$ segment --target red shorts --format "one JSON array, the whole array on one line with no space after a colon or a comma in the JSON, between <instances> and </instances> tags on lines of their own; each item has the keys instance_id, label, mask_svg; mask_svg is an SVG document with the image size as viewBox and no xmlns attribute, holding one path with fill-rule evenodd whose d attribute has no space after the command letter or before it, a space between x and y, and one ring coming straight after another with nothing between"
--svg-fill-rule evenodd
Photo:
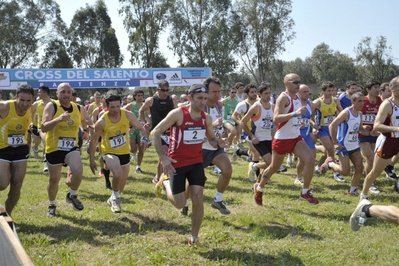
<instances>
[{"instance_id":1,"label":"red shorts","mask_svg":"<svg viewBox=\"0 0 399 266\"><path fill-rule=\"evenodd\" d=\"M274 153L275 152L280 155L284 155L290 153L292 153L296 145L299 141L303 140L302 136L298 136L297 138L293 139L273 139L272 145L272 149Z\"/></svg>"},{"instance_id":2,"label":"red shorts","mask_svg":"<svg viewBox=\"0 0 399 266\"><path fill-rule=\"evenodd\" d=\"M387 138L385 135L381 134L380 135L377 139L375 148L375 152L380 158L385 159L389 159L391 158L399 152L399 138Z\"/></svg>"}]
</instances>

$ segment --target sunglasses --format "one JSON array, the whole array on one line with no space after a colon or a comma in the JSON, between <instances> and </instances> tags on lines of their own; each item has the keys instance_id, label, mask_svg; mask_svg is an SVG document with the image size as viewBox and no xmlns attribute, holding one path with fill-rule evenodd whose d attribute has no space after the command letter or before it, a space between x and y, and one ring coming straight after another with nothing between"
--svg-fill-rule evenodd
<instances>
[{"instance_id":1,"label":"sunglasses","mask_svg":"<svg viewBox=\"0 0 399 266\"><path fill-rule=\"evenodd\" d=\"M170 90L168 89L158 89L163 92L168 92Z\"/></svg>"},{"instance_id":2,"label":"sunglasses","mask_svg":"<svg viewBox=\"0 0 399 266\"><path fill-rule=\"evenodd\" d=\"M301 81L289 81L287 82L292 83L297 85L301 84Z\"/></svg>"}]
</instances>

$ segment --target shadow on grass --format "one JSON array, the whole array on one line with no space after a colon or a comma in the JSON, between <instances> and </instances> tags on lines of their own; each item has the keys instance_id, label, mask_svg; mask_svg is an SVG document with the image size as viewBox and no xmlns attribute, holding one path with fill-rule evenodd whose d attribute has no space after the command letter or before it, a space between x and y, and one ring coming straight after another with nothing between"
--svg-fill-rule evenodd
<instances>
[{"instance_id":1,"label":"shadow on grass","mask_svg":"<svg viewBox=\"0 0 399 266\"><path fill-rule=\"evenodd\" d=\"M308 232L307 229L300 226L296 227L284 224L276 223L272 223L264 225L258 226L260 225L245 227L237 226L237 225L230 223L226 221L225 224L234 228L256 236L269 239L283 239L289 236L299 236L303 238L318 240L319 241L324 239L319 235Z\"/></svg>"},{"instance_id":2,"label":"shadow on grass","mask_svg":"<svg viewBox=\"0 0 399 266\"><path fill-rule=\"evenodd\" d=\"M214 261L220 262L224 260L233 261L237 261L245 264L246 265L306 265L297 257L293 256L287 251L280 253L276 255L269 255L258 253L252 253L240 252L229 250L217 249L213 249L212 251L204 253L200 253L201 256L209 260Z\"/></svg>"},{"instance_id":3,"label":"shadow on grass","mask_svg":"<svg viewBox=\"0 0 399 266\"><path fill-rule=\"evenodd\" d=\"M140 234L142 235L156 231L162 230L173 231L182 234L187 234L187 226L169 220L165 220L158 217L153 218L139 214L127 214L130 216L120 216L117 221L93 220L86 218L65 215L60 212L57 216L57 224L45 226L41 225L39 226L32 224L22 224L18 225L18 232L22 234L41 233L51 238L51 242L54 243L59 244L63 242L74 242L78 239L97 246L109 245L109 242L101 240L102 236L105 236L113 238L125 234ZM74 224L72 226L62 222L66 220Z\"/></svg>"}]
</instances>

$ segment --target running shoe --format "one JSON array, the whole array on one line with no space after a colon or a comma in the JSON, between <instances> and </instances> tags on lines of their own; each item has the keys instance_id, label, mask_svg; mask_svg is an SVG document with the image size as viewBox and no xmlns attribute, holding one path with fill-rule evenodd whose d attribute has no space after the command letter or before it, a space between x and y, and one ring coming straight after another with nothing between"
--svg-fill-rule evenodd
<instances>
[{"instance_id":1,"label":"running shoe","mask_svg":"<svg viewBox=\"0 0 399 266\"><path fill-rule=\"evenodd\" d=\"M133 161L136 162L137 162L137 157L135 155L131 155L130 161L131 159L132 163Z\"/></svg>"},{"instance_id":2,"label":"running shoe","mask_svg":"<svg viewBox=\"0 0 399 266\"><path fill-rule=\"evenodd\" d=\"M112 198L112 196L107 200L107 204L111 207L112 212L117 213L121 213L120 200L120 198Z\"/></svg>"},{"instance_id":3,"label":"running shoe","mask_svg":"<svg viewBox=\"0 0 399 266\"><path fill-rule=\"evenodd\" d=\"M320 167L320 169L321 173L325 173L328 169L330 169L329 165L327 164L335 161L330 157L327 157L325 161Z\"/></svg>"},{"instance_id":4,"label":"running shoe","mask_svg":"<svg viewBox=\"0 0 399 266\"><path fill-rule=\"evenodd\" d=\"M169 177L163 174L162 175L160 179L155 185L154 192L156 196L156 197L161 198L163 197L164 193L163 194L164 187L163 183L164 181L169 179Z\"/></svg>"},{"instance_id":5,"label":"running shoe","mask_svg":"<svg viewBox=\"0 0 399 266\"><path fill-rule=\"evenodd\" d=\"M136 168L135 172L138 174L143 174L143 171L139 168L141 167L137 168Z\"/></svg>"},{"instance_id":6,"label":"running shoe","mask_svg":"<svg viewBox=\"0 0 399 266\"><path fill-rule=\"evenodd\" d=\"M189 215L188 214L189 208L188 206L184 206L181 210L181 214L185 216Z\"/></svg>"},{"instance_id":7,"label":"running shoe","mask_svg":"<svg viewBox=\"0 0 399 266\"><path fill-rule=\"evenodd\" d=\"M303 181L304 183L303 178L300 177L296 177L294 181L295 186L296 185L300 185L303 186Z\"/></svg>"},{"instance_id":8,"label":"running shoe","mask_svg":"<svg viewBox=\"0 0 399 266\"><path fill-rule=\"evenodd\" d=\"M43 172L48 172L48 166L47 162L44 162L43 164L44 168L43 166Z\"/></svg>"},{"instance_id":9,"label":"running shoe","mask_svg":"<svg viewBox=\"0 0 399 266\"><path fill-rule=\"evenodd\" d=\"M390 165L387 165L384 170L386 174L386 176L388 179L397 180L398 178L398 176L396 175L394 167Z\"/></svg>"},{"instance_id":10,"label":"running shoe","mask_svg":"<svg viewBox=\"0 0 399 266\"><path fill-rule=\"evenodd\" d=\"M362 199L352 214L350 218L350 224L351 228L353 231L357 231L359 230L361 225L363 225L366 220L366 216L364 212L363 211L363 207L366 205L368 205L372 203L366 199Z\"/></svg>"},{"instance_id":11,"label":"running shoe","mask_svg":"<svg viewBox=\"0 0 399 266\"><path fill-rule=\"evenodd\" d=\"M231 213L226 207L223 201L218 202L217 203L214 199L211 205L212 208L217 209L219 210L221 214L227 215Z\"/></svg>"},{"instance_id":12,"label":"running shoe","mask_svg":"<svg viewBox=\"0 0 399 266\"><path fill-rule=\"evenodd\" d=\"M255 163L253 162L249 163L248 164L248 178L253 182L255 181L256 177L256 170L254 168Z\"/></svg>"},{"instance_id":13,"label":"running shoe","mask_svg":"<svg viewBox=\"0 0 399 266\"><path fill-rule=\"evenodd\" d=\"M321 171L319 166L317 164L315 167L315 171L314 172L319 175L321 175Z\"/></svg>"},{"instance_id":14,"label":"running shoe","mask_svg":"<svg viewBox=\"0 0 399 266\"><path fill-rule=\"evenodd\" d=\"M48 208L47 212L47 216L51 217L55 217L56 215L56 206L54 205L49 205Z\"/></svg>"},{"instance_id":15,"label":"running shoe","mask_svg":"<svg viewBox=\"0 0 399 266\"><path fill-rule=\"evenodd\" d=\"M35 159L39 159L38 152L38 150L33 150L34 156Z\"/></svg>"},{"instance_id":16,"label":"running shoe","mask_svg":"<svg viewBox=\"0 0 399 266\"><path fill-rule=\"evenodd\" d=\"M219 169L221 168L218 168L215 164L214 169L214 173L216 174L220 174L223 172Z\"/></svg>"},{"instance_id":17,"label":"running shoe","mask_svg":"<svg viewBox=\"0 0 399 266\"><path fill-rule=\"evenodd\" d=\"M70 193L69 192L66 196L66 201L67 203L71 203L74 209L78 211L80 211L84 209L84 207L80 200L77 197L77 195L72 195L74 196L70 197Z\"/></svg>"},{"instance_id":18,"label":"running shoe","mask_svg":"<svg viewBox=\"0 0 399 266\"><path fill-rule=\"evenodd\" d=\"M355 190L351 192L350 190L347 191L347 195L354 196L358 197L359 195L357 188Z\"/></svg>"},{"instance_id":19,"label":"running shoe","mask_svg":"<svg viewBox=\"0 0 399 266\"><path fill-rule=\"evenodd\" d=\"M190 238L188 241L188 246L194 249L195 249L200 252L209 252L210 248L204 245L200 242L199 243L198 237L193 243Z\"/></svg>"},{"instance_id":20,"label":"running shoe","mask_svg":"<svg viewBox=\"0 0 399 266\"><path fill-rule=\"evenodd\" d=\"M301 192L299 199L303 200L307 200L309 204L318 204L319 202L315 197L314 199L313 194L310 189L309 191L308 189L307 193L303 194Z\"/></svg>"},{"instance_id":21,"label":"running shoe","mask_svg":"<svg viewBox=\"0 0 399 266\"><path fill-rule=\"evenodd\" d=\"M257 205L262 205L263 197L263 192L258 190L257 188L259 184L260 183L255 183L253 187L254 195L254 200Z\"/></svg>"},{"instance_id":22,"label":"running shoe","mask_svg":"<svg viewBox=\"0 0 399 266\"><path fill-rule=\"evenodd\" d=\"M334 180L336 180L338 182L345 182L345 179L338 173L334 173Z\"/></svg>"},{"instance_id":23,"label":"running shoe","mask_svg":"<svg viewBox=\"0 0 399 266\"><path fill-rule=\"evenodd\" d=\"M277 173L286 172L287 171L287 167L286 167L282 165L281 165L278 170Z\"/></svg>"},{"instance_id":24,"label":"running shoe","mask_svg":"<svg viewBox=\"0 0 399 266\"><path fill-rule=\"evenodd\" d=\"M369 192L375 194L379 194L380 192L380 190L376 187L374 183L373 183L369 189Z\"/></svg>"}]
</instances>

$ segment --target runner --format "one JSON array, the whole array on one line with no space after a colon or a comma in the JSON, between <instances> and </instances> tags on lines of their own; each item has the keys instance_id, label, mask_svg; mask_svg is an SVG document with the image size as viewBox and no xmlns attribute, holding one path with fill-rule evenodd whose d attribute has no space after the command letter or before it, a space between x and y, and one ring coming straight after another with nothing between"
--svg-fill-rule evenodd
<instances>
[{"instance_id":1,"label":"runner","mask_svg":"<svg viewBox=\"0 0 399 266\"><path fill-rule=\"evenodd\" d=\"M129 174L130 164L129 143L128 145L127 137L129 133L129 128L133 126L138 129L141 135L141 144L145 150L149 142L146 131L139 122L134 114L123 109L121 109L121 97L111 91L107 93L105 100L108 111L104 112L104 113L95 124L94 130L89 148L90 160L90 168L95 175L97 168L94 158L94 155L96 148L98 138L101 136L101 150L103 159L109 171L113 173L112 186L113 193L107 201L110 206L113 213L121 213L120 198L120 192L122 192L125 186Z\"/></svg>"},{"instance_id":2,"label":"runner","mask_svg":"<svg viewBox=\"0 0 399 266\"><path fill-rule=\"evenodd\" d=\"M297 74L287 74L284 79L284 83L286 90L278 97L276 106L274 112L273 122L277 125L277 130L271 146L273 150L271 163L262 174L260 183L254 183L254 199L256 204L262 205L264 187L273 174L277 172L283 161L286 154L293 153L299 157L304 163L304 168L303 173L304 183L302 191L299 198L302 200L306 200L311 204L318 204L319 202L313 195L309 188L313 175L313 170L315 159L309 147L303 140L300 134L300 128L302 124L302 120L301 116L306 113L307 108L302 105L297 95L301 81Z\"/></svg>"},{"instance_id":3,"label":"runner","mask_svg":"<svg viewBox=\"0 0 399 266\"><path fill-rule=\"evenodd\" d=\"M163 186L166 190L169 201L178 209L183 208L186 204L188 197L192 198L191 233L188 243L189 247L201 248L198 236L204 213L203 200L203 191L206 179L203 164L202 144L205 137L207 138L207 143L213 147L218 148L224 148L224 141L216 139L213 130L212 121L211 117L204 112L204 108L207 102L208 92L208 88L202 84L191 85L188 94L188 99L191 103L187 106L183 106L172 111L152 130L151 134L154 146L162 162L163 170L167 175L163 175L156 187L156 194L162 197L161 193ZM161 139L162 134L170 128L171 136L171 142L167 153L163 150ZM186 179L190 185L186 186ZM211 82L210 88L214 86Z\"/></svg>"}]
</instances>

